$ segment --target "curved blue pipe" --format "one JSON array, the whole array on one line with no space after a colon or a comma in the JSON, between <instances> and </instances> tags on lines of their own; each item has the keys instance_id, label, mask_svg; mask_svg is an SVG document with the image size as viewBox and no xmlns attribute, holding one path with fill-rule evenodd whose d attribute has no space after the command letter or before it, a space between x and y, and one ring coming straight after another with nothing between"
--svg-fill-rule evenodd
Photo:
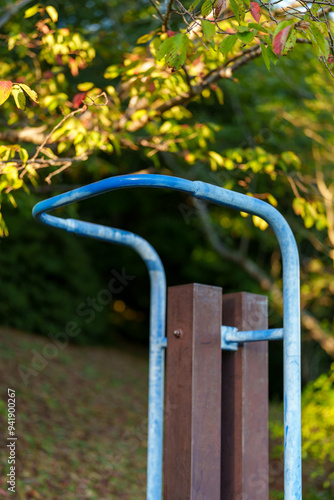
<instances>
[{"instance_id":1,"label":"curved blue pipe","mask_svg":"<svg viewBox=\"0 0 334 500\"><path fill-rule=\"evenodd\" d=\"M47 211L112 190L138 187L167 188L188 193L199 199L253 214L263 218L273 230L278 240L282 254L283 268L283 329L284 351L284 489L286 500L301 500L301 397L300 354L300 302L299 279L299 258L295 239L289 226L281 214L270 205L258 199L202 182L160 175L128 175L109 178L38 203L33 210L34 217L42 222L68 231L109 241L121 240L123 231L68 219L61 219L46 214ZM161 498L162 478L162 460L158 460L156 467L150 463L150 452L156 445L149 441L147 500L157 500ZM153 387L159 385L160 413L151 413L149 425L162 432L163 418L162 410L163 400L163 390L161 390L161 381L153 380ZM152 296L157 313L162 318L166 312L161 310L159 301ZM162 446L162 436L155 434L156 443ZM162 349L163 342L154 346L154 353ZM110 239L103 236L105 229L109 231ZM149 394L149 405L153 404ZM160 319L160 326L164 322Z\"/></svg>"},{"instance_id":2,"label":"curved blue pipe","mask_svg":"<svg viewBox=\"0 0 334 500\"><path fill-rule=\"evenodd\" d=\"M165 330L166 292L166 283L165 272L159 256L153 247L141 237L130 232L72 219L63 219L41 212L33 215L47 225L66 230L68 232L104 241L123 245L134 249L141 257L145 263L149 273L151 286L150 315L149 380L148 434L147 471L147 500L161 499L162 491L162 478L163 456L162 452L163 444L163 417L165 350L166 345Z\"/></svg>"}]
</instances>

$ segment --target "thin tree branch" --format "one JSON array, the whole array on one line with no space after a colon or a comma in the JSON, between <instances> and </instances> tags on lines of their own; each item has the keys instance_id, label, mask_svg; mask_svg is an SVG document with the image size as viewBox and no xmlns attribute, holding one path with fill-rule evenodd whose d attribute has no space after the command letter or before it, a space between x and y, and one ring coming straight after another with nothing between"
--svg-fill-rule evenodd
<instances>
[{"instance_id":1,"label":"thin tree branch","mask_svg":"<svg viewBox=\"0 0 334 500\"><path fill-rule=\"evenodd\" d=\"M0 18L0 28L1 28L15 15L18 13L20 9L24 7L32 1L33 0L18 0L17 2L13 4L9 10Z\"/></svg>"},{"instance_id":2,"label":"thin tree branch","mask_svg":"<svg viewBox=\"0 0 334 500\"><path fill-rule=\"evenodd\" d=\"M37 145L42 143L46 137L44 132L45 132L47 128L46 124L38 127L25 127L19 130L17 129L1 131L0 134L0 140L4 141L8 141L16 143L17 142L28 142Z\"/></svg>"},{"instance_id":3,"label":"thin tree branch","mask_svg":"<svg viewBox=\"0 0 334 500\"><path fill-rule=\"evenodd\" d=\"M176 105L180 105L184 104L194 96L201 94L206 87L221 79L231 79L234 71L235 71L249 62L253 59L261 55L261 49L259 45L255 45L252 49L245 52L235 61L236 62L228 67L229 61L210 73L209 76L206 76L199 85L193 85L191 91L189 91L174 97L161 105L156 110L157 112L162 113Z\"/></svg>"},{"instance_id":4,"label":"thin tree branch","mask_svg":"<svg viewBox=\"0 0 334 500\"><path fill-rule=\"evenodd\" d=\"M50 140L55 131L61 127L65 121L79 113L81 113L87 109L87 105L85 105L80 108L76 110L72 111L72 112L65 116L63 118L51 131L44 139L42 143L38 146L34 155L31 159L33 161L36 159L41 151Z\"/></svg>"},{"instance_id":5,"label":"thin tree branch","mask_svg":"<svg viewBox=\"0 0 334 500\"><path fill-rule=\"evenodd\" d=\"M57 124L45 138L44 140L37 149L34 155L31 159L33 161L37 158L39 154L44 147L49 141L56 130L60 128L65 121L79 113L82 113L87 110L88 106L92 106L93 105L98 106L95 101L101 97L104 97L105 101L102 105L103 106L107 105L108 101L108 99L105 92L103 92L97 96L94 100L88 97L87 95L87 98L91 99L91 103L87 104L85 104L81 107L64 116L62 120Z\"/></svg>"},{"instance_id":6,"label":"thin tree branch","mask_svg":"<svg viewBox=\"0 0 334 500\"><path fill-rule=\"evenodd\" d=\"M150 0L151 5L154 7L161 21L164 22L164 19L160 11L154 1L155 0Z\"/></svg>"},{"instance_id":7,"label":"thin tree branch","mask_svg":"<svg viewBox=\"0 0 334 500\"><path fill-rule=\"evenodd\" d=\"M334 79L334 74L328 65L325 57L323 55L322 58L321 58L330 74Z\"/></svg>"},{"instance_id":8,"label":"thin tree branch","mask_svg":"<svg viewBox=\"0 0 334 500\"><path fill-rule=\"evenodd\" d=\"M169 22L172 11L172 7L174 2L174 0L169 0L166 13L163 24L163 27L164 31L167 31L168 29Z\"/></svg>"}]
</instances>

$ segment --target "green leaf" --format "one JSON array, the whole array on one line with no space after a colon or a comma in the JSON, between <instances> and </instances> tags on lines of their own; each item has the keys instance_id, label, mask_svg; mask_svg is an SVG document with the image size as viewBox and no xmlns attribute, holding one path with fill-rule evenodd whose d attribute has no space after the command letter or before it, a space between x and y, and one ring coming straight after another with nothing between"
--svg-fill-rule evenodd
<instances>
[{"instance_id":1,"label":"green leaf","mask_svg":"<svg viewBox=\"0 0 334 500\"><path fill-rule=\"evenodd\" d=\"M248 44L252 42L254 38L254 32L250 31L246 32L242 32L237 34L238 37L243 43Z\"/></svg>"},{"instance_id":2,"label":"green leaf","mask_svg":"<svg viewBox=\"0 0 334 500\"><path fill-rule=\"evenodd\" d=\"M239 12L240 20L243 21L244 21L245 15L245 4L243 0L237 0L239 7Z\"/></svg>"},{"instance_id":3,"label":"green leaf","mask_svg":"<svg viewBox=\"0 0 334 500\"><path fill-rule=\"evenodd\" d=\"M175 69L180 69L186 60L187 52L189 45L189 40L186 34L177 34L165 40L161 45L157 53L157 59L159 60L165 57L166 63L169 66Z\"/></svg>"},{"instance_id":4,"label":"green leaf","mask_svg":"<svg viewBox=\"0 0 334 500\"><path fill-rule=\"evenodd\" d=\"M19 155L21 160L25 163L26 163L29 158L29 155L26 149L22 148L20 148L19 151Z\"/></svg>"},{"instance_id":5,"label":"green leaf","mask_svg":"<svg viewBox=\"0 0 334 500\"><path fill-rule=\"evenodd\" d=\"M216 28L214 23L210 23L212 22L206 20L202 20L201 22L204 38L209 42L212 40L216 32Z\"/></svg>"},{"instance_id":6,"label":"green leaf","mask_svg":"<svg viewBox=\"0 0 334 500\"><path fill-rule=\"evenodd\" d=\"M26 106L26 97L24 92L18 85L14 85L11 92L14 98L16 105L19 109L25 110Z\"/></svg>"},{"instance_id":7,"label":"green leaf","mask_svg":"<svg viewBox=\"0 0 334 500\"><path fill-rule=\"evenodd\" d=\"M267 49L268 56L270 57L271 62L273 62L275 66L276 65L279 59L275 54L271 48L269 46Z\"/></svg>"},{"instance_id":8,"label":"green leaf","mask_svg":"<svg viewBox=\"0 0 334 500\"><path fill-rule=\"evenodd\" d=\"M242 33L247 31L247 32L249 31L249 27L244 25L240 25L242 26L238 26L237 29L238 32Z\"/></svg>"},{"instance_id":9,"label":"green leaf","mask_svg":"<svg viewBox=\"0 0 334 500\"><path fill-rule=\"evenodd\" d=\"M24 16L25 18L29 18L35 15L39 10L39 4L36 4L25 11L25 15Z\"/></svg>"},{"instance_id":10,"label":"green leaf","mask_svg":"<svg viewBox=\"0 0 334 500\"><path fill-rule=\"evenodd\" d=\"M12 85L13 85L11 81L0 81L0 106L7 100L10 95L12 87Z\"/></svg>"},{"instance_id":11,"label":"green leaf","mask_svg":"<svg viewBox=\"0 0 334 500\"><path fill-rule=\"evenodd\" d=\"M200 0L195 0L191 5L189 8L189 12L195 11L194 10L200 2Z\"/></svg>"},{"instance_id":12,"label":"green leaf","mask_svg":"<svg viewBox=\"0 0 334 500\"><path fill-rule=\"evenodd\" d=\"M56 23L58 20L58 13L56 9L52 6L50 5L46 7L46 10L52 21L52 22Z\"/></svg>"},{"instance_id":13,"label":"green leaf","mask_svg":"<svg viewBox=\"0 0 334 500\"><path fill-rule=\"evenodd\" d=\"M104 75L104 78L109 79L114 79L118 77L120 73L121 70L119 66L115 64L106 68Z\"/></svg>"},{"instance_id":14,"label":"green leaf","mask_svg":"<svg viewBox=\"0 0 334 500\"><path fill-rule=\"evenodd\" d=\"M170 38L173 40L173 44L172 51L166 55L165 59L167 64L175 69L180 69L185 62L188 48L189 44L189 40L186 34L178 34Z\"/></svg>"},{"instance_id":15,"label":"green leaf","mask_svg":"<svg viewBox=\"0 0 334 500\"><path fill-rule=\"evenodd\" d=\"M232 50L238 38L237 35L233 34L235 35L226 35L225 37L219 46L219 51L226 55Z\"/></svg>"},{"instance_id":16,"label":"green leaf","mask_svg":"<svg viewBox=\"0 0 334 500\"><path fill-rule=\"evenodd\" d=\"M156 32L157 31L153 31L145 34L139 38L138 39L136 43L139 44L141 44L146 43L152 39Z\"/></svg>"},{"instance_id":17,"label":"green leaf","mask_svg":"<svg viewBox=\"0 0 334 500\"><path fill-rule=\"evenodd\" d=\"M268 52L268 48L263 44L261 44L261 50L263 59L266 66L268 70L269 72L270 70L270 58Z\"/></svg>"},{"instance_id":18,"label":"green leaf","mask_svg":"<svg viewBox=\"0 0 334 500\"><path fill-rule=\"evenodd\" d=\"M216 3L216 0L205 0L204 4L202 5L201 12L202 16L205 17L211 12Z\"/></svg>"},{"instance_id":19,"label":"green leaf","mask_svg":"<svg viewBox=\"0 0 334 500\"><path fill-rule=\"evenodd\" d=\"M284 47L282 55L287 55L294 47L296 43L297 38L297 34L296 30L292 29L291 30L287 40Z\"/></svg>"},{"instance_id":20,"label":"green leaf","mask_svg":"<svg viewBox=\"0 0 334 500\"><path fill-rule=\"evenodd\" d=\"M158 60L161 60L167 53L171 51L173 47L174 41L173 42L174 37L170 37L163 41L162 44L161 44L156 56Z\"/></svg>"},{"instance_id":21,"label":"green leaf","mask_svg":"<svg viewBox=\"0 0 334 500\"><path fill-rule=\"evenodd\" d=\"M235 16L239 24L240 24L240 15L239 6L236 0L230 0L230 5Z\"/></svg>"},{"instance_id":22,"label":"green leaf","mask_svg":"<svg viewBox=\"0 0 334 500\"><path fill-rule=\"evenodd\" d=\"M268 33L271 31L268 28L262 25L255 23L249 23L248 26L250 28L255 29L255 30L264 32Z\"/></svg>"},{"instance_id":23,"label":"green leaf","mask_svg":"<svg viewBox=\"0 0 334 500\"><path fill-rule=\"evenodd\" d=\"M311 13L315 16L317 16L319 9L320 5L319 7L319 4L313 4L311 8Z\"/></svg>"},{"instance_id":24,"label":"green leaf","mask_svg":"<svg viewBox=\"0 0 334 500\"><path fill-rule=\"evenodd\" d=\"M26 93L35 103L38 103L38 97L37 93L28 86L25 84L20 84L22 83L18 84Z\"/></svg>"},{"instance_id":25,"label":"green leaf","mask_svg":"<svg viewBox=\"0 0 334 500\"><path fill-rule=\"evenodd\" d=\"M310 29L309 27L313 40L311 41L315 42L315 46L317 46L322 54L327 58L329 54L329 46L327 41L324 35L319 28L315 22L314 21L310 23Z\"/></svg>"}]
</instances>

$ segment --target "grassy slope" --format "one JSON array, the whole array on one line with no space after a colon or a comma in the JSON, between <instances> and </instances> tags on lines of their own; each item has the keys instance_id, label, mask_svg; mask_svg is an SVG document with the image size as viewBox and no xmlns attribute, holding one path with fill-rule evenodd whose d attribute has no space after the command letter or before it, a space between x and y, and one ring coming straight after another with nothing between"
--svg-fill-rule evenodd
<instances>
[{"instance_id":1,"label":"grassy slope","mask_svg":"<svg viewBox=\"0 0 334 500\"><path fill-rule=\"evenodd\" d=\"M96 499L121 499L134 500L145 499L146 465L147 382L147 358L145 353L129 353L108 349L66 347L37 375L31 377L25 386L18 371L18 365L29 366L33 357L31 350L36 349L40 354L47 341L43 338L2 328L0 332L0 402L1 439L0 456L1 469L6 466L8 452L4 445L7 434L7 388L16 389L17 421L16 425L17 445L17 493L10 498L53 500L63 498L67 500ZM0 498L6 498L7 484L2 473L0 485Z\"/></svg>"}]
</instances>

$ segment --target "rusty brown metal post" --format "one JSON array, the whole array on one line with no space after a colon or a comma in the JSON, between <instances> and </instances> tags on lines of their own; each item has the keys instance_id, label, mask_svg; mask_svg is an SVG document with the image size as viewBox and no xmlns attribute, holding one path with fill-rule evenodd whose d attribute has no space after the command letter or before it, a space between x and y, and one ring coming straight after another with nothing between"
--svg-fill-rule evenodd
<instances>
[{"instance_id":1,"label":"rusty brown metal post","mask_svg":"<svg viewBox=\"0 0 334 500\"><path fill-rule=\"evenodd\" d=\"M251 342L241 345L236 352L228 351L222 351L222 467L221 500L268 500L269 493L268 470L268 342ZM223 295L223 324L227 326L236 326L240 331L266 329L268 312L267 298L259 295L242 292Z\"/></svg>"},{"instance_id":2,"label":"rusty brown metal post","mask_svg":"<svg viewBox=\"0 0 334 500\"><path fill-rule=\"evenodd\" d=\"M198 284L191 284L168 288L166 383L164 451L164 500L220 500L221 482L221 346L220 335L222 308L222 289Z\"/></svg>"}]
</instances>

